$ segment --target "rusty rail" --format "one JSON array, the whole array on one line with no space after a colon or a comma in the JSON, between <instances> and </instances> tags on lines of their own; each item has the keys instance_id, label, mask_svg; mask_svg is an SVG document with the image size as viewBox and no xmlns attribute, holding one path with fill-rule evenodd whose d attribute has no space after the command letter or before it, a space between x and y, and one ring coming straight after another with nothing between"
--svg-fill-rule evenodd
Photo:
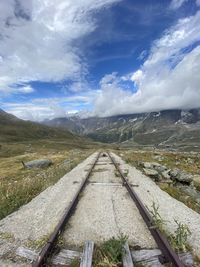
<instances>
[{"instance_id":1,"label":"rusty rail","mask_svg":"<svg viewBox=\"0 0 200 267\"><path fill-rule=\"evenodd\" d=\"M46 244L42 249L37 259L33 262L32 266L35 267L40 267L44 265L47 259L54 247L57 240L57 239L64 229L64 228L66 224L69 220L78 203L80 193L82 192L98 160L101 153L98 153L98 154L95 160L87 174L80 187L70 204L64 212L64 213L61 219L55 228L53 232L48 240Z\"/></svg>"},{"instance_id":2,"label":"rusty rail","mask_svg":"<svg viewBox=\"0 0 200 267\"><path fill-rule=\"evenodd\" d=\"M164 258L161 259L162 263L166 263L169 262L173 264L173 266L178 267L184 267L183 263L180 260L178 256L172 248L167 240L157 228L153 227L152 220L152 219L149 213L136 193L131 187L123 173L119 167L115 160L110 154L108 151L108 154L112 162L119 173L123 181L123 183L137 207L149 230L154 238L154 239L162 253Z\"/></svg>"}]
</instances>

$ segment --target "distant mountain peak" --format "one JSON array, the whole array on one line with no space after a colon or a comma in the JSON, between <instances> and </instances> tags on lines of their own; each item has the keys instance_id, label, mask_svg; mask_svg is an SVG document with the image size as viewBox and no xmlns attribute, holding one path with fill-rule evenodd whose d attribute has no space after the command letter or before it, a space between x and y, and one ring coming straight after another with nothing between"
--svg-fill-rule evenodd
<instances>
[{"instance_id":1,"label":"distant mountain peak","mask_svg":"<svg viewBox=\"0 0 200 267\"><path fill-rule=\"evenodd\" d=\"M68 118L60 118L48 121L47 125L64 128L76 133L89 137L97 141L111 143L115 142L116 143L132 143L146 145L152 145L167 144L168 140L175 143L178 142L194 143L199 145L200 141L200 109L193 109L191 110L167 110L136 114L118 115L104 118L98 117L81 118L77 116L75 116Z\"/></svg>"}]
</instances>

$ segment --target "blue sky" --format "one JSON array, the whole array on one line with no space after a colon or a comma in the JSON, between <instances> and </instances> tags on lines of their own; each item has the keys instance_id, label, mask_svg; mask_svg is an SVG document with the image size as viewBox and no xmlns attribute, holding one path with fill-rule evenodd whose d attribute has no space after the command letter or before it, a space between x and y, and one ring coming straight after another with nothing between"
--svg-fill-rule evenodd
<instances>
[{"instance_id":1,"label":"blue sky","mask_svg":"<svg viewBox=\"0 0 200 267\"><path fill-rule=\"evenodd\" d=\"M0 7L0 107L9 112L21 118L40 121L49 118L64 116L78 112L84 116L106 116L178 108L186 109L200 106L200 74L200 0L81 0L60 0L56 2L49 0L34 0L30 1L22 0L1 0Z\"/></svg>"}]
</instances>

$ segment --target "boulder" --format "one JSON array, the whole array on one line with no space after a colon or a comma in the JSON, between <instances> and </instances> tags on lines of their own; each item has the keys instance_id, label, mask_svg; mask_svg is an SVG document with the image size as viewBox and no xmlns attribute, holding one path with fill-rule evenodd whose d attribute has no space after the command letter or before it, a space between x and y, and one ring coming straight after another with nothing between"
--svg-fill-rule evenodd
<instances>
[{"instance_id":1,"label":"boulder","mask_svg":"<svg viewBox=\"0 0 200 267\"><path fill-rule=\"evenodd\" d=\"M150 177L156 179L154 180L158 180L159 179L159 175L157 171L155 170L150 169L146 168L143 169L145 175L149 176Z\"/></svg>"},{"instance_id":2,"label":"boulder","mask_svg":"<svg viewBox=\"0 0 200 267\"><path fill-rule=\"evenodd\" d=\"M149 169L153 168L152 164L149 162L142 162L141 165L145 168Z\"/></svg>"},{"instance_id":3,"label":"boulder","mask_svg":"<svg viewBox=\"0 0 200 267\"><path fill-rule=\"evenodd\" d=\"M25 168L40 168L47 167L53 164L51 160L47 159L38 159L40 160L35 160L27 162L26 163L22 162Z\"/></svg>"},{"instance_id":4,"label":"boulder","mask_svg":"<svg viewBox=\"0 0 200 267\"><path fill-rule=\"evenodd\" d=\"M180 169L176 168L171 170L170 171L169 173L171 178L174 179L178 176L181 171Z\"/></svg>"},{"instance_id":5,"label":"boulder","mask_svg":"<svg viewBox=\"0 0 200 267\"><path fill-rule=\"evenodd\" d=\"M161 173L162 177L166 180L169 180L171 178L169 172L170 174L170 169L168 170L166 170Z\"/></svg>"},{"instance_id":6,"label":"boulder","mask_svg":"<svg viewBox=\"0 0 200 267\"><path fill-rule=\"evenodd\" d=\"M157 171L162 173L163 172L167 170L167 167L166 167L162 165L157 165L153 167L155 168L153 169L157 170Z\"/></svg>"},{"instance_id":7,"label":"boulder","mask_svg":"<svg viewBox=\"0 0 200 267\"><path fill-rule=\"evenodd\" d=\"M181 169L176 168L172 170L169 173L170 176L172 180L175 180L179 182L184 183L190 184L192 182L193 178L193 176L192 175L180 170Z\"/></svg>"},{"instance_id":8,"label":"boulder","mask_svg":"<svg viewBox=\"0 0 200 267\"><path fill-rule=\"evenodd\" d=\"M162 172L168 169L164 166L156 162L143 162L142 165L143 167L149 169L153 169L157 171L158 172Z\"/></svg>"},{"instance_id":9,"label":"boulder","mask_svg":"<svg viewBox=\"0 0 200 267\"><path fill-rule=\"evenodd\" d=\"M181 186L180 188L182 192L183 192L191 197L199 204L200 204L200 192L196 190L195 189L190 187L191 186Z\"/></svg>"}]
</instances>

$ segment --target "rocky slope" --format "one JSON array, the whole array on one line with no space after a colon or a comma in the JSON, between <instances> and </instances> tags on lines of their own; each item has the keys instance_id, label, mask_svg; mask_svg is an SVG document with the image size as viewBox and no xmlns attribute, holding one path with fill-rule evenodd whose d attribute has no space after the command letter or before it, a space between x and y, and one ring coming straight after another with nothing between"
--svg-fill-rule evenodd
<instances>
[{"instance_id":1,"label":"rocky slope","mask_svg":"<svg viewBox=\"0 0 200 267\"><path fill-rule=\"evenodd\" d=\"M38 139L55 138L59 138L68 139L72 140L76 138L71 132L64 130L60 129L56 129L51 127L28 121L24 121L12 115L7 113L1 109L0 110L0 142L16 141L20 141L32 139Z\"/></svg>"},{"instance_id":2,"label":"rocky slope","mask_svg":"<svg viewBox=\"0 0 200 267\"><path fill-rule=\"evenodd\" d=\"M198 146L200 143L200 109L195 109L186 111L178 110L168 110L157 112L145 113L139 114L121 115L103 118L94 117L90 118L82 119L78 117L60 118L49 120L44 122L46 125L64 128L76 133L88 136L94 140L103 142L112 143L136 144L145 145L157 145L161 146L176 145L187 145Z\"/></svg>"}]
</instances>

